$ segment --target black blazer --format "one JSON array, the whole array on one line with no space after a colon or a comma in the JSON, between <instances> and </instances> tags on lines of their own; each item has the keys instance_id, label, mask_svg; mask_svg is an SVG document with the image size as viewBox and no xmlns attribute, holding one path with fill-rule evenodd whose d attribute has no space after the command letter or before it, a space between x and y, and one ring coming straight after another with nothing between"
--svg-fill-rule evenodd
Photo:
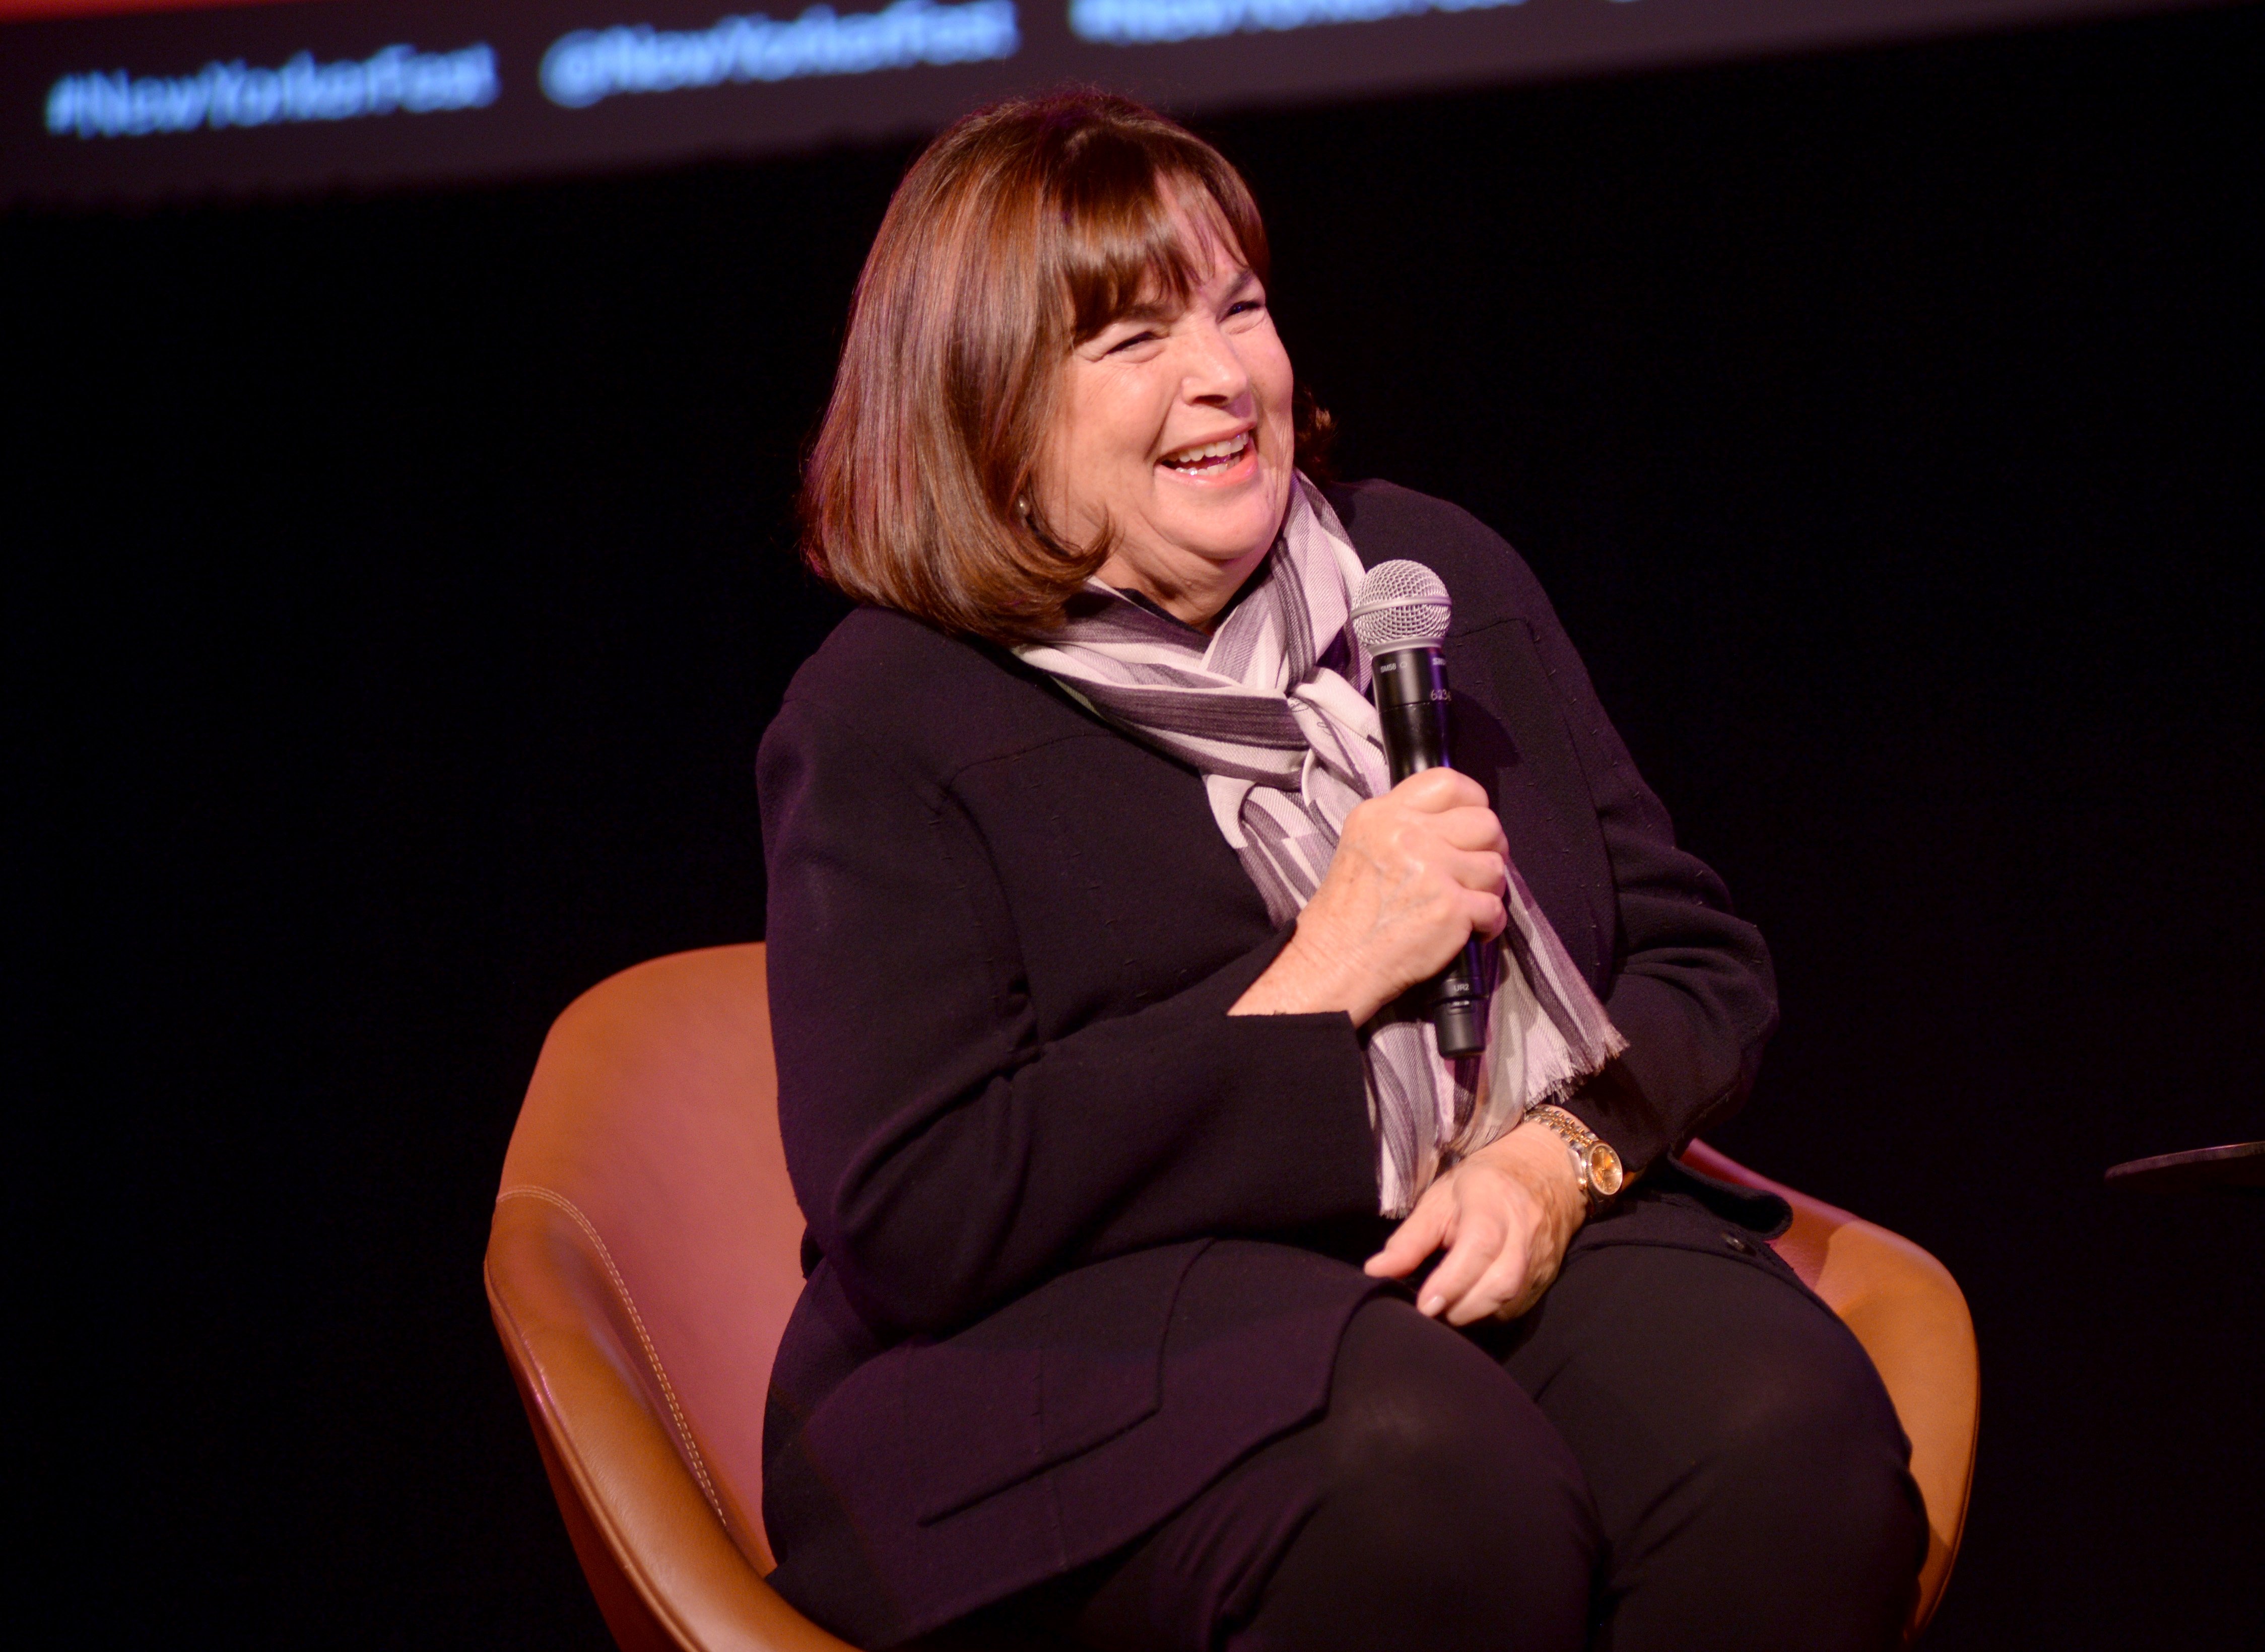
<instances>
[{"instance_id":1,"label":"black blazer","mask_svg":"<svg viewBox=\"0 0 2265 1652\"><path fill-rule=\"evenodd\" d=\"M809 1281L778 1353L766 1422L765 1522L782 1563L771 1581L807 1613L862 1645L888 1645L1112 1550L1168 1517L1239 1456L1321 1409L1343 1324L1379 1286L1353 1265L1377 1238L1375 1163L1356 1031L1341 1015L1230 1017L1225 1013L1286 942L1213 820L1200 776L1099 721L1006 652L869 608L848 617L795 678L759 759L768 885L769 982L787 1159L809 1226ZM1678 848L1529 570L1498 536L1453 506L1373 482L1329 491L1364 563L1408 557L1435 568L1455 600L1447 653L1456 765L1489 787L1520 871L1631 1047L1575 1108L1640 1169L1737 1105L1776 1016L1768 954L1707 867Z\"/></svg>"}]
</instances>

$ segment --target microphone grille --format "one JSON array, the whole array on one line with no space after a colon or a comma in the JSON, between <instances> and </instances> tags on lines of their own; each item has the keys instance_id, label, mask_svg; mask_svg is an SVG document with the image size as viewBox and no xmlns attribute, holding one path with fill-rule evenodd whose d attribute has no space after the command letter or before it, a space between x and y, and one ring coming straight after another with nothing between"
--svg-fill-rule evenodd
<instances>
[{"instance_id":1,"label":"microphone grille","mask_svg":"<svg viewBox=\"0 0 2265 1652\"><path fill-rule=\"evenodd\" d=\"M1380 563L1366 573L1350 610L1353 630L1362 649L1371 657L1395 649L1439 642L1448 629L1452 610L1451 599L1442 581L1430 568L1408 559Z\"/></svg>"}]
</instances>

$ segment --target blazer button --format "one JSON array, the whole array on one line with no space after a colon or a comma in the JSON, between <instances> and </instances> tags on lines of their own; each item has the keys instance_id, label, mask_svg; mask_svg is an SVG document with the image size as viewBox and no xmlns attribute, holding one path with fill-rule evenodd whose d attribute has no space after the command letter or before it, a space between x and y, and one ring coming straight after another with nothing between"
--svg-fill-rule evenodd
<instances>
[{"instance_id":1,"label":"blazer button","mask_svg":"<svg viewBox=\"0 0 2265 1652\"><path fill-rule=\"evenodd\" d=\"M1755 1254L1752 1243L1743 1236L1733 1233L1725 1233L1723 1236L1726 1246L1741 1255L1751 1255Z\"/></svg>"}]
</instances>

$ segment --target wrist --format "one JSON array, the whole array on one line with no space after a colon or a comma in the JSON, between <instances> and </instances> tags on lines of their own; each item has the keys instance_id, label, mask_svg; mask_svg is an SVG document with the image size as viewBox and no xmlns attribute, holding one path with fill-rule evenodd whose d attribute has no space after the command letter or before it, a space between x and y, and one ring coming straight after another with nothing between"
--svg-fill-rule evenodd
<instances>
[{"instance_id":1,"label":"wrist","mask_svg":"<svg viewBox=\"0 0 2265 1652\"><path fill-rule=\"evenodd\" d=\"M1232 1015L1344 1013L1357 1027L1373 1015L1383 1001L1365 996L1359 972L1351 968L1326 947L1315 942L1301 925L1269 967L1227 1012Z\"/></svg>"},{"instance_id":2,"label":"wrist","mask_svg":"<svg viewBox=\"0 0 2265 1652\"><path fill-rule=\"evenodd\" d=\"M1597 1136L1582 1120L1562 1107L1546 1103L1530 1110L1514 1135L1532 1130L1560 1145L1569 1175L1578 1191L1584 1210L1591 1212L1607 1204L1622 1190L1628 1178L1617 1150Z\"/></svg>"},{"instance_id":3,"label":"wrist","mask_svg":"<svg viewBox=\"0 0 2265 1652\"><path fill-rule=\"evenodd\" d=\"M1357 1026L1366 1022L1380 1010L1391 994L1378 991L1371 971L1360 966L1355 960L1312 934L1302 922L1285 951L1295 956L1306 986L1317 1001L1317 1007L1344 1011Z\"/></svg>"},{"instance_id":4,"label":"wrist","mask_svg":"<svg viewBox=\"0 0 2265 1652\"><path fill-rule=\"evenodd\" d=\"M1587 1208L1577 1175L1561 1141L1550 1132L1533 1126L1530 1119L1470 1156L1478 1159L1490 1159L1503 1168L1518 1169L1529 1182L1538 1181L1562 1201L1567 1209L1578 1212Z\"/></svg>"}]
</instances>

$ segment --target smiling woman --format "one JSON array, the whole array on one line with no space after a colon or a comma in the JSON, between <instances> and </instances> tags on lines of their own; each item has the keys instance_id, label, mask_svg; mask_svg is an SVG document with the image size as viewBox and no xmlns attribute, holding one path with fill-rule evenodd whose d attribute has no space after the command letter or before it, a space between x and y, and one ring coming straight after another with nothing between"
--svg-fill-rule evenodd
<instances>
[{"instance_id":1,"label":"smiling woman","mask_svg":"<svg viewBox=\"0 0 2265 1652\"><path fill-rule=\"evenodd\" d=\"M1050 166L1029 125L1003 112L968 120L937 140L893 200L861 280L834 394L805 479L806 555L818 571L854 595L929 619L947 630L1009 644L1045 634L1060 619L1061 604L1128 542L1168 581L1162 550L1186 531L1205 543L1238 540L1245 575L1273 539L1295 464L1317 462L1329 431L1326 414L1294 396L1290 365L1264 306L1270 251L1256 204L1234 169L1182 128L1127 104L1109 104L1115 118L1106 133L1085 133L1074 171ZM1169 505L1161 487L1208 469L1215 493ZM1186 450L1249 437L1249 467ZM1191 367L1208 382L1181 406L1181 383Z\"/></svg>"},{"instance_id":2,"label":"smiling woman","mask_svg":"<svg viewBox=\"0 0 2265 1652\"><path fill-rule=\"evenodd\" d=\"M1293 466L1291 365L1267 310L1264 289L1216 210L1183 194L1171 203L1170 238L1191 266L1184 295L1155 294L1077 344L1066 364L1057 418L1042 449L1032 490L1036 511L1055 536L1109 550L1098 574L1111 586L1141 591L1176 617L1202 629L1269 553L1286 509Z\"/></svg>"},{"instance_id":3,"label":"smiling woman","mask_svg":"<svg viewBox=\"0 0 2265 1652\"><path fill-rule=\"evenodd\" d=\"M1043 1641L1118 1648L1883 1648L1897 1639L1926 1537L1895 1414L1860 1347L1764 1243L1784 1206L1699 1177L1671 1155L1742 1101L1776 1015L1767 951L1637 777L1545 598L1510 547L1455 508L1377 483L1322 488L1301 465L1323 433L1267 309L1264 228L1234 169L1185 130L1123 100L1078 94L986 111L940 136L900 185L859 282L834 396L805 478L805 556L864 602L798 673L761 755L780 1117L812 1264L768 1397L764 1516L782 1594L858 1644ZM1369 567L1420 561L1449 593L1454 769L1391 782L1351 612ZM1498 1016L1485 1052L1449 1060L1405 994L1478 936L1502 935L1512 904L1527 942L1503 968L1546 954L1584 1054L1539 1082L1522 1062L1543 1035ZM1590 1176L1616 1154L1634 1190Z\"/></svg>"}]
</instances>

